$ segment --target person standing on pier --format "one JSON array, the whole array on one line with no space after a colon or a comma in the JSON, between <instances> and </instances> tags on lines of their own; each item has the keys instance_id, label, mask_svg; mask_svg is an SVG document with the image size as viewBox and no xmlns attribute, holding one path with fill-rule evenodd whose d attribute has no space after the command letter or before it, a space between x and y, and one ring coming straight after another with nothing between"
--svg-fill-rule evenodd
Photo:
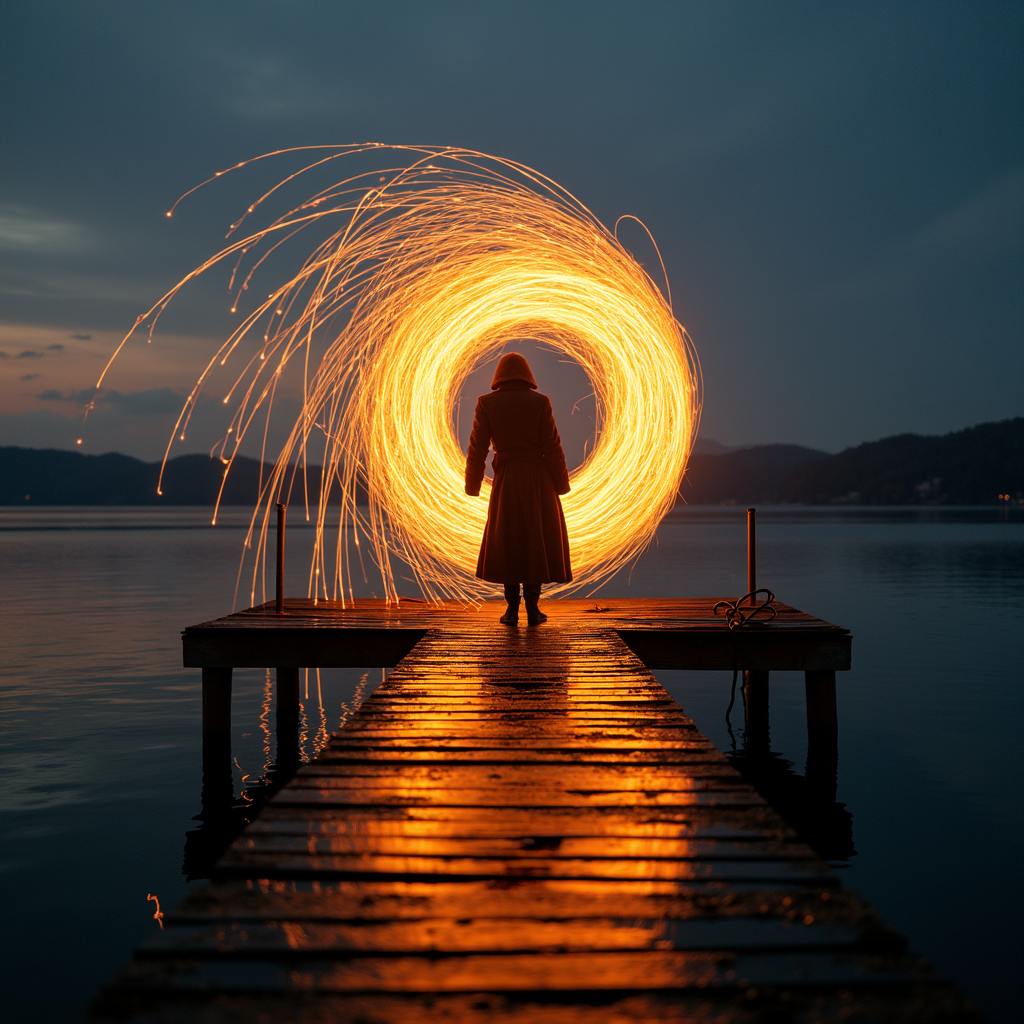
<instances>
[{"instance_id":1,"label":"person standing on pier","mask_svg":"<svg viewBox=\"0 0 1024 1024\"><path fill-rule=\"evenodd\" d=\"M570 491L566 461L548 397L540 393L527 360L520 353L507 353L499 360L489 394L478 398L466 460L465 493L479 496L489 447L494 447L494 476L476 574L479 579L503 584L507 608L499 621L512 627L518 624L521 585L530 627L547 620L537 605L543 583L571 582L572 576L566 526L559 496Z\"/></svg>"}]
</instances>

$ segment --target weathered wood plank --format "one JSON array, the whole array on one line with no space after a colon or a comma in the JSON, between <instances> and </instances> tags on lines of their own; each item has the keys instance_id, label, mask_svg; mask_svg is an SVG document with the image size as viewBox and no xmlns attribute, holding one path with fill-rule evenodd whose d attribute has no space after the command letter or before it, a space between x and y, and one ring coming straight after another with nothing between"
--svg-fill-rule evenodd
<instances>
[{"instance_id":1,"label":"weathered wood plank","mask_svg":"<svg viewBox=\"0 0 1024 1024\"><path fill-rule=\"evenodd\" d=\"M428 994L376 993L238 993L216 996L215 1018L210 1016L213 996L165 989L157 1007L146 1002L138 987L106 992L97 1007L105 1021L125 1021L144 1008L146 1024L194 1024L214 1019L235 1024L368 1024L436 1024L440 1020L456 1024L650 1024L654 1021L693 1024L717 1024L775 1019L791 1021L838 1021L851 1019L851 1008L862 1021L955 1021L959 1024L985 1024L980 1014L971 1010L950 986L930 980L894 990L858 990L856 996L848 989L751 988L722 994L673 990L646 992L585 992L577 999L531 992L432 993ZM908 1006L917 1008L912 1018L903 1010Z\"/></svg>"},{"instance_id":2,"label":"weathered wood plank","mask_svg":"<svg viewBox=\"0 0 1024 1024\"><path fill-rule=\"evenodd\" d=\"M718 752L699 757L684 765L662 764L652 766L642 765L566 764L559 768L556 780L545 766L530 763L502 762L488 765L436 763L427 765L397 761L386 763L336 763L331 760L318 758L315 763L300 770L293 781L295 786L355 786L366 787L400 785L404 788L421 785L461 788L502 788L510 786L541 786L576 792L580 787L623 790L645 790L653 787L690 789L692 785L702 785L705 778L720 779L742 785L740 773Z\"/></svg>"},{"instance_id":3,"label":"weathered wood plank","mask_svg":"<svg viewBox=\"0 0 1024 1024\"><path fill-rule=\"evenodd\" d=\"M188 894L178 911L167 914L168 923L202 922L212 920L308 920L359 921L451 918L457 921L475 919L484 909L490 917L554 920L588 917L620 917L682 920L697 917L773 918L804 922L807 918L885 936L902 949L902 942L857 894L838 888L834 876L827 885L803 887L771 885L749 886L721 883L607 879L581 881L566 879L515 879L496 885L485 880L467 882L363 879L302 884L292 880L251 879L246 881L221 881Z\"/></svg>"},{"instance_id":4,"label":"weathered wood plank","mask_svg":"<svg viewBox=\"0 0 1024 1024\"><path fill-rule=\"evenodd\" d=\"M764 800L740 783L733 791L717 788L668 791L658 790L636 793L615 791L571 794L552 791L530 794L527 790L518 798L520 807L530 808L578 806L582 801L594 807L638 807L649 808L706 806L743 807L764 805ZM359 790L289 787L274 798L279 805L332 807L355 806L385 806L457 807L480 808L507 806L508 791L482 790L450 790L441 795L426 791L404 792L396 789L366 793Z\"/></svg>"},{"instance_id":5,"label":"weathered wood plank","mask_svg":"<svg viewBox=\"0 0 1024 1024\"><path fill-rule=\"evenodd\" d=\"M304 921L233 922L199 925L172 925L148 939L141 949L142 955L190 954L231 955L248 952L280 953L429 952L520 952L539 949L553 951L745 950L849 948L862 944L862 932L850 927L774 918L695 918L690 920L586 917L557 920L528 920L521 918L477 918L460 921L444 918L356 923L323 923Z\"/></svg>"},{"instance_id":6,"label":"weathered wood plank","mask_svg":"<svg viewBox=\"0 0 1024 1024\"><path fill-rule=\"evenodd\" d=\"M710 743L703 741L680 741L676 744L648 745L645 749L633 750L612 747L580 745L574 750L569 744L563 747L534 740L527 743L487 744L466 740L461 743L451 739L432 742L393 738L367 741L360 743L331 744L322 751L321 758L325 764L353 761L436 761L452 764L493 760L497 763L518 762L555 763L568 762L614 764L618 763L679 764L701 761L705 755L717 757L719 753Z\"/></svg>"},{"instance_id":7,"label":"weathered wood plank","mask_svg":"<svg viewBox=\"0 0 1024 1024\"><path fill-rule=\"evenodd\" d=\"M398 664L430 630L441 630L460 646L464 659L480 656L479 668L496 662L486 637L501 612L494 601L472 609L447 602L437 605L406 601L397 606L369 600L342 603L288 599L285 614L276 615L269 604L190 627L183 632L183 656L185 666L242 667L285 666L347 667ZM599 613L592 602L567 600L546 603L553 622L578 644L571 658L562 659L561 671L572 672L574 663L586 672L585 658L603 643L594 635L617 631L629 646L605 658L605 672L612 663L628 664L623 651L636 652L647 665L654 668L843 671L851 664L849 631L777 602L777 617L765 626L732 632L712 610L718 598L610 601ZM515 636L502 653L506 669L518 659L534 659L537 652ZM448 672L453 668L441 652L433 657L424 650L414 672ZM554 668L558 672L558 652L553 650Z\"/></svg>"},{"instance_id":8,"label":"weathered wood plank","mask_svg":"<svg viewBox=\"0 0 1024 1024\"><path fill-rule=\"evenodd\" d=\"M349 667L397 665L423 636L425 631L396 628L383 629L374 625L366 628L322 629L312 638L310 625L297 623L289 627L274 626L263 629L215 629L196 627L183 633L183 666L188 667Z\"/></svg>"},{"instance_id":9,"label":"weathered wood plank","mask_svg":"<svg viewBox=\"0 0 1024 1024\"><path fill-rule=\"evenodd\" d=\"M680 859L556 859L384 856L361 856L303 855L280 852L246 852L235 849L228 852L218 865L219 876L257 876L272 878L322 879L374 875L384 877L452 877L500 879L530 877L593 879L599 878L742 882L752 884L783 882L805 885L825 885L830 877L828 869L812 860L771 859L687 861Z\"/></svg>"},{"instance_id":10,"label":"weathered wood plank","mask_svg":"<svg viewBox=\"0 0 1024 1024\"><path fill-rule=\"evenodd\" d=\"M184 962L146 957L136 962L133 981L173 990L216 992L405 992L427 993L497 991L563 992L712 989L734 991L754 986L833 987L904 986L929 979L928 967L919 957L894 955L881 962L875 957L842 952L762 952L758 954L727 951L565 952L487 955L318 957L303 953L282 963L271 959L190 959Z\"/></svg>"},{"instance_id":11,"label":"weathered wood plank","mask_svg":"<svg viewBox=\"0 0 1024 1024\"><path fill-rule=\"evenodd\" d=\"M782 625L760 630L743 630L724 635L716 630L683 630L667 628L621 629L616 631L644 663L652 669L792 671L809 670L848 671L851 664L851 639L849 635L814 630L808 623L788 628Z\"/></svg>"},{"instance_id":12,"label":"weathered wood plank","mask_svg":"<svg viewBox=\"0 0 1024 1024\"><path fill-rule=\"evenodd\" d=\"M555 857L569 859L593 858L614 859L634 858L645 860L770 859L803 860L811 855L804 844L769 840L736 840L715 835L697 839L609 836L561 837L452 837L319 833L295 827L296 822L270 822L261 829L250 829L239 839L231 853L335 855L382 855L457 858L504 858L534 862Z\"/></svg>"},{"instance_id":13,"label":"weathered wood plank","mask_svg":"<svg viewBox=\"0 0 1024 1024\"><path fill-rule=\"evenodd\" d=\"M515 808L409 807L393 809L375 808L369 811L360 808L320 809L273 803L247 828L246 836L266 833L324 835L397 836L472 839L512 839L535 847L542 841L562 841L575 838L650 839L794 840L794 833L778 819L774 812L762 805L738 810L715 807L690 807L683 810L674 809L569 807L565 808Z\"/></svg>"}]
</instances>

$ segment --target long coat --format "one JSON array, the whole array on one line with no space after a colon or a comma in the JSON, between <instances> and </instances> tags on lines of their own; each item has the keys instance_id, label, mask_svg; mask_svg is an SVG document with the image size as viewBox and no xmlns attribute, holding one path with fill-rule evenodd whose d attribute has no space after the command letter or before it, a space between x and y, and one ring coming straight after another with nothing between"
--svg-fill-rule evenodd
<instances>
[{"instance_id":1,"label":"long coat","mask_svg":"<svg viewBox=\"0 0 1024 1024\"><path fill-rule=\"evenodd\" d=\"M499 389L478 398L466 462L466 494L476 495L480 492L489 446L494 445L494 477L476 576L493 583L530 583L567 582L572 579L567 532L559 496L570 491L567 469L549 398L517 381L500 385Z\"/></svg>"}]
</instances>

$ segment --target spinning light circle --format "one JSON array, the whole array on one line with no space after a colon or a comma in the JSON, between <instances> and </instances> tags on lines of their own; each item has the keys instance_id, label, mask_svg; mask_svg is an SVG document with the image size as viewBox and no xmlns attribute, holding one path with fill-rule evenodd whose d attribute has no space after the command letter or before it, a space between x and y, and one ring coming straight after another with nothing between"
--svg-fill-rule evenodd
<instances>
[{"instance_id":1,"label":"spinning light circle","mask_svg":"<svg viewBox=\"0 0 1024 1024\"><path fill-rule=\"evenodd\" d=\"M390 599L397 597L395 559L408 565L427 597L474 600L497 590L474 577L490 484L474 499L464 494L464 459L451 419L454 405L470 372L525 337L565 352L583 367L594 387L597 409L596 441L586 460L570 477L572 492L562 498L576 579L551 594L597 584L645 549L677 493L695 436L700 408L700 373L691 342L655 283L609 230L574 197L529 167L471 151L435 147L337 146L284 182L338 159L372 151L405 157L407 165L362 172L319 192L272 223L233 242L169 292L136 323L152 330L161 312L184 284L223 260L236 257L233 310L239 308L256 271L279 246L314 227L330 229L312 247L299 272L255 306L215 355L187 400L175 432L181 437L213 366L245 352L248 362L224 400L235 403L235 416L219 450L227 475L245 435L270 421L275 393L288 365L303 369L303 405L262 492L249 537L262 557L274 501L310 484L304 467L320 462L319 494L306 504L318 530L309 584L311 596L347 598L366 543ZM279 185L250 207L232 233L278 191ZM329 553L327 529L336 522L341 528ZM256 594L261 556L252 576Z\"/></svg>"}]
</instances>

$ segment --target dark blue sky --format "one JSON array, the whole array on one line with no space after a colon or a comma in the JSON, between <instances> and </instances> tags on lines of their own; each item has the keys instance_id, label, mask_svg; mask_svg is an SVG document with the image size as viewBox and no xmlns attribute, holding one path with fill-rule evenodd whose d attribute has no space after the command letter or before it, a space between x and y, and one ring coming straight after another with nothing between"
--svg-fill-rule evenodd
<instances>
[{"instance_id":1,"label":"dark blue sky","mask_svg":"<svg viewBox=\"0 0 1024 1024\"><path fill-rule=\"evenodd\" d=\"M941 432L1022 413L1024 402L1024 93L1024 3L561 2L519 3L114 2L62 3L6 0L0 14L0 444L71 445L76 392L91 385L100 356L148 304L217 246L227 225L274 170L215 185L169 222L162 214L177 195L216 170L261 152L292 145L369 140L458 144L521 160L551 175L611 223L623 212L641 216L662 246L679 318L693 336L706 376L704 435L726 443L786 441L831 449L902 431ZM167 327L180 340L145 350L110 385L120 392L101 414L87 448L155 455L176 390L192 382L205 341L219 338L227 325L222 294L207 288L187 297Z\"/></svg>"}]
</instances>

